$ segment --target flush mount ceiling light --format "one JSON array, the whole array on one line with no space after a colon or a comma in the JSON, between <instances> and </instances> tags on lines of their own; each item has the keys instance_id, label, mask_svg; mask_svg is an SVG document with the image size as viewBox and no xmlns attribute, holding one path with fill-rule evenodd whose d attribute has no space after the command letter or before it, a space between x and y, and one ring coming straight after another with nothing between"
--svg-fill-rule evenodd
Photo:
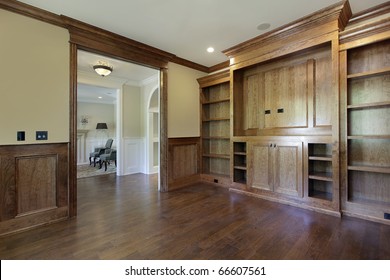
<instances>
[{"instance_id":1,"label":"flush mount ceiling light","mask_svg":"<svg viewBox=\"0 0 390 280\"><path fill-rule=\"evenodd\" d=\"M207 52L212 53L214 52L214 48L213 47L209 47L208 49L207 47Z\"/></svg>"},{"instance_id":2,"label":"flush mount ceiling light","mask_svg":"<svg viewBox=\"0 0 390 280\"><path fill-rule=\"evenodd\" d=\"M94 64L93 68L97 74L98 74L103 77L107 76L113 71L113 67L108 65L108 63L106 62L100 61L95 65Z\"/></svg>"}]
</instances>

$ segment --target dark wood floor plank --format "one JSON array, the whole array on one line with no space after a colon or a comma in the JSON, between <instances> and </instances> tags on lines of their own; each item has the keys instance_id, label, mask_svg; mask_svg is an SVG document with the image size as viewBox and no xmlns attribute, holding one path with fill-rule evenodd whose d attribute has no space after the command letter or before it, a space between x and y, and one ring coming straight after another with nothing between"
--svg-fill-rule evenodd
<instances>
[{"instance_id":1,"label":"dark wood floor plank","mask_svg":"<svg viewBox=\"0 0 390 280\"><path fill-rule=\"evenodd\" d=\"M339 218L230 192L226 189L204 184L198 184L168 193L158 193L157 188L157 177L140 174L119 177L112 174L78 180L78 203L79 215L75 218L12 235L0 237L0 259L272 259L390 259L390 226L348 217Z\"/></svg>"}]
</instances>

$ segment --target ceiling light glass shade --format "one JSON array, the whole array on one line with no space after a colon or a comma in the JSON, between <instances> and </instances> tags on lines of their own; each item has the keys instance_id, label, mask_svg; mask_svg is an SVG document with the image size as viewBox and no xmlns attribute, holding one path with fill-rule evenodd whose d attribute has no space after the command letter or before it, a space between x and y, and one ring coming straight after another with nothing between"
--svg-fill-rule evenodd
<instances>
[{"instance_id":1,"label":"ceiling light glass shade","mask_svg":"<svg viewBox=\"0 0 390 280\"><path fill-rule=\"evenodd\" d=\"M107 124L105 123L97 123L96 129L108 129Z\"/></svg>"},{"instance_id":2,"label":"ceiling light glass shade","mask_svg":"<svg viewBox=\"0 0 390 280\"><path fill-rule=\"evenodd\" d=\"M93 68L97 74L98 74L104 77L109 75L113 70L113 68L107 65L101 64L97 64L99 65L94 65Z\"/></svg>"}]
</instances>

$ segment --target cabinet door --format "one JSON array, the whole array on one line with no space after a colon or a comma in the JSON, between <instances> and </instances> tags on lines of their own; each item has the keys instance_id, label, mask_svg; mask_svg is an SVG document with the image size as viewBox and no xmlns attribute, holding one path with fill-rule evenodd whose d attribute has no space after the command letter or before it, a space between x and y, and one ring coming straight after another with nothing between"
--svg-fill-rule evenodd
<instances>
[{"instance_id":1,"label":"cabinet door","mask_svg":"<svg viewBox=\"0 0 390 280\"><path fill-rule=\"evenodd\" d=\"M264 83L265 105L265 110L268 112L265 116L265 128L307 127L307 101L308 95L307 62L294 65L273 69L264 73Z\"/></svg>"},{"instance_id":2,"label":"cabinet door","mask_svg":"<svg viewBox=\"0 0 390 280\"><path fill-rule=\"evenodd\" d=\"M274 179L273 177L274 185L274 191L280 193L302 197L303 192L302 181L303 166L302 157L302 142L276 142L275 145L276 145L272 150L273 155L274 159Z\"/></svg>"},{"instance_id":3,"label":"cabinet door","mask_svg":"<svg viewBox=\"0 0 390 280\"><path fill-rule=\"evenodd\" d=\"M272 154L269 147L270 143L265 142L249 143L248 146L248 185L251 187L266 190L273 191L273 159Z\"/></svg>"},{"instance_id":4,"label":"cabinet door","mask_svg":"<svg viewBox=\"0 0 390 280\"><path fill-rule=\"evenodd\" d=\"M245 111L243 115L244 121L244 129L264 129L264 80L263 73L259 73L245 77L243 96L243 99Z\"/></svg>"}]
</instances>

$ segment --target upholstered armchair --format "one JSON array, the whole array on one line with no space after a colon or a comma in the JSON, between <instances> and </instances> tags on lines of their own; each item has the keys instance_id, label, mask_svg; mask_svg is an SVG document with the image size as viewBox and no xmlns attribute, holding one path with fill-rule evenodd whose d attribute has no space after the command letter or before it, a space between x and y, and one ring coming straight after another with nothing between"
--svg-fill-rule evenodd
<instances>
[{"instance_id":1,"label":"upholstered armchair","mask_svg":"<svg viewBox=\"0 0 390 280\"><path fill-rule=\"evenodd\" d=\"M107 149L106 148L105 153L102 154L98 157L100 158L99 163L100 164L99 168L103 168L102 167L104 163L105 169L106 172L107 170L107 164L109 164L112 159L115 163L115 166L117 166L116 154L116 150L112 149Z\"/></svg>"},{"instance_id":2,"label":"upholstered armchair","mask_svg":"<svg viewBox=\"0 0 390 280\"><path fill-rule=\"evenodd\" d=\"M91 152L89 158L90 166L92 163L92 158L93 160L94 168L96 165L96 160L101 154L105 153L106 149L111 149L113 141L113 139L108 139L104 147L101 147L95 148L94 152Z\"/></svg>"}]
</instances>

